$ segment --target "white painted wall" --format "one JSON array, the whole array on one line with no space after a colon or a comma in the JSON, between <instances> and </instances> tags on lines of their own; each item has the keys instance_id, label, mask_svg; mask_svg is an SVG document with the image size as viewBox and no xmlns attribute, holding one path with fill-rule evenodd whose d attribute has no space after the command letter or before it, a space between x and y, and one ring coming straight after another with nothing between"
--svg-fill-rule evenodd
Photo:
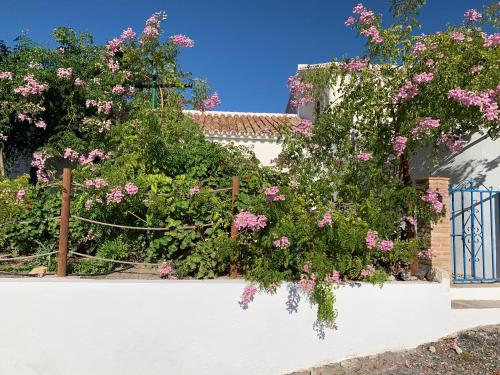
<instances>
[{"instance_id":1,"label":"white painted wall","mask_svg":"<svg viewBox=\"0 0 500 375\"><path fill-rule=\"evenodd\" d=\"M290 285L279 288L276 295L259 294L245 311L237 303L245 283L241 281L218 280L210 281L121 281L44 279L40 280L4 279L0 281L0 336L0 374L33 375L68 375L111 374L129 375L186 374L249 375L282 374L320 364L389 350L413 347L463 328L484 324L500 323L500 308L483 315L480 309L466 318L456 317L450 307L449 284L425 283L388 283L382 288L366 284L342 287L337 291L338 331L327 330L323 340L314 329L315 311L304 296L290 293Z\"/></svg>"},{"instance_id":2,"label":"white painted wall","mask_svg":"<svg viewBox=\"0 0 500 375\"><path fill-rule=\"evenodd\" d=\"M271 137L256 137L233 135L221 135L205 134L206 137L211 140L223 144L229 144L231 143L237 146L244 146L249 148L254 152L257 159L265 166L270 166L272 160L277 158L281 152L282 148L282 143L275 138Z\"/></svg>"}]
</instances>

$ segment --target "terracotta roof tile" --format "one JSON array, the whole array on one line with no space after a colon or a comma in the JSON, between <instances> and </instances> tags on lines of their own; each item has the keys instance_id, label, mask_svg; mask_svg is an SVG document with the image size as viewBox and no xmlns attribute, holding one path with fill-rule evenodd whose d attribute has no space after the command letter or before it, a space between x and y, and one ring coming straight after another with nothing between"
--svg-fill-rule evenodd
<instances>
[{"instance_id":1,"label":"terracotta roof tile","mask_svg":"<svg viewBox=\"0 0 500 375\"><path fill-rule=\"evenodd\" d=\"M283 127L288 127L296 125L300 122L300 118L296 115L292 114L266 113L223 112L221 111L207 111L203 112L194 110L184 110L183 112L197 122L201 128L206 133L235 134L251 136L270 136L277 135Z\"/></svg>"}]
</instances>

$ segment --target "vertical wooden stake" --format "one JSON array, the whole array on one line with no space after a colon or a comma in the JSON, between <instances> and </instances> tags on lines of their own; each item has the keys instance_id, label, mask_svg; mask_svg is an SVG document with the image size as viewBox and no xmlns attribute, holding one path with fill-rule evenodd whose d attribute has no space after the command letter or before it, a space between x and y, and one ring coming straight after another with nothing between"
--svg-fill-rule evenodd
<instances>
[{"instance_id":1,"label":"vertical wooden stake","mask_svg":"<svg viewBox=\"0 0 500 375\"><path fill-rule=\"evenodd\" d=\"M70 208L71 182L71 168L64 168L63 173L62 202L61 208L60 229L59 247L57 276L62 277L66 276L68 245L69 228Z\"/></svg>"},{"instance_id":2,"label":"vertical wooden stake","mask_svg":"<svg viewBox=\"0 0 500 375\"><path fill-rule=\"evenodd\" d=\"M236 241L238 234L238 229L235 223L235 217L237 213L237 197L239 193L240 189L240 176L233 176L232 181L232 208L233 218L231 228L231 239ZM238 267L237 263L230 263L229 277L233 278L237 277Z\"/></svg>"}]
</instances>

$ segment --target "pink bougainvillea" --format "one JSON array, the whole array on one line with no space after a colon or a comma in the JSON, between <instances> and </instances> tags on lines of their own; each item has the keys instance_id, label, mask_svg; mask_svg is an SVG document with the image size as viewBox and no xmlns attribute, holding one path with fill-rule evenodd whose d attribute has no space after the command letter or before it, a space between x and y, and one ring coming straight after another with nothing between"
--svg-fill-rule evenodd
<instances>
[{"instance_id":1,"label":"pink bougainvillea","mask_svg":"<svg viewBox=\"0 0 500 375\"><path fill-rule=\"evenodd\" d=\"M139 189L138 188L135 184L131 183L127 183L124 185L124 189L127 194L132 196L137 194Z\"/></svg>"},{"instance_id":2,"label":"pink bougainvillea","mask_svg":"<svg viewBox=\"0 0 500 375\"><path fill-rule=\"evenodd\" d=\"M317 222L317 226L320 228L322 228L326 226L332 227L333 223L333 220L330 214L324 214L322 218Z\"/></svg>"},{"instance_id":3,"label":"pink bougainvillea","mask_svg":"<svg viewBox=\"0 0 500 375\"><path fill-rule=\"evenodd\" d=\"M372 153L371 153L362 152L357 155L356 156L357 159L363 161L367 161L372 159L373 157Z\"/></svg>"},{"instance_id":4,"label":"pink bougainvillea","mask_svg":"<svg viewBox=\"0 0 500 375\"><path fill-rule=\"evenodd\" d=\"M429 135L432 130L433 129L438 128L440 125L440 120L438 119L426 118L422 120L418 122L418 124L412 131L412 135L417 139L419 139L420 135L425 134L425 135Z\"/></svg>"},{"instance_id":5,"label":"pink bougainvillea","mask_svg":"<svg viewBox=\"0 0 500 375\"><path fill-rule=\"evenodd\" d=\"M285 196L281 194L279 194L279 188L276 186L272 186L274 187L266 188L264 190L264 194L266 197L266 201L269 203L276 201L283 201L285 200Z\"/></svg>"},{"instance_id":6,"label":"pink bougainvillea","mask_svg":"<svg viewBox=\"0 0 500 375\"><path fill-rule=\"evenodd\" d=\"M217 92L215 92L201 102L201 109L202 111L211 110L221 104L221 100Z\"/></svg>"},{"instance_id":7,"label":"pink bougainvillea","mask_svg":"<svg viewBox=\"0 0 500 375\"><path fill-rule=\"evenodd\" d=\"M190 48L194 47L194 41L185 35L181 34L177 35L174 35L170 37L171 42L175 45L179 46L180 47Z\"/></svg>"},{"instance_id":8,"label":"pink bougainvillea","mask_svg":"<svg viewBox=\"0 0 500 375\"><path fill-rule=\"evenodd\" d=\"M57 77L60 78L67 79L71 78L73 71L74 70L70 67L68 68L58 68L56 72Z\"/></svg>"},{"instance_id":9,"label":"pink bougainvillea","mask_svg":"<svg viewBox=\"0 0 500 375\"><path fill-rule=\"evenodd\" d=\"M175 271L172 266L168 265L166 266L161 268L157 271L160 273L161 278L169 280L177 280L177 277L174 275Z\"/></svg>"},{"instance_id":10,"label":"pink bougainvillea","mask_svg":"<svg viewBox=\"0 0 500 375\"><path fill-rule=\"evenodd\" d=\"M124 196L123 192L120 187L116 187L112 189L106 194L106 201L108 205L114 203L118 204L123 200Z\"/></svg>"},{"instance_id":11,"label":"pink bougainvillea","mask_svg":"<svg viewBox=\"0 0 500 375\"><path fill-rule=\"evenodd\" d=\"M374 266L370 265L367 265L360 273L362 277L368 277L375 273L376 270Z\"/></svg>"},{"instance_id":12,"label":"pink bougainvillea","mask_svg":"<svg viewBox=\"0 0 500 375\"><path fill-rule=\"evenodd\" d=\"M305 136L305 137L309 137L312 136L312 121L306 119L302 119L299 123L300 124L294 125L290 130L294 133L299 133Z\"/></svg>"},{"instance_id":13,"label":"pink bougainvillea","mask_svg":"<svg viewBox=\"0 0 500 375\"><path fill-rule=\"evenodd\" d=\"M463 148L467 145L468 141L460 138L460 137L454 134L450 133L444 133L438 138L437 143L439 145L446 145L446 146L451 152L456 153L461 152Z\"/></svg>"},{"instance_id":14,"label":"pink bougainvillea","mask_svg":"<svg viewBox=\"0 0 500 375\"><path fill-rule=\"evenodd\" d=\"M369 59L363 59L355 58L342 65L342 67L346 70L350 72L356 71L360 71L367 67L369 63Z\"/></svg>"},{"instance_id":15,"label":"pink bougainvillea","mask_svg":"<svg viewBox=\"0 0 500 375\"><path fill-rule=\"evenodd\" d=\"M25 97L28 97L34 95L38 95L47 90L48 89L48 85L42 84L36 81L36 79L32 76L34 75L29 75L25 76L23 80L24 80L25 84L14 89L14 92L21 95Z\"/></svg>"},{"instance_id":16,"label":"pink bougainvillea","mask_svg":"<svg viewBox=\"0 0 500 375\"><path fill-rule=\"evenodd\" d=\"M313 273L310 272L309 265L308 263L305 263L303 267L303 272L300 277L299 284L302 290L307 293L312 293L317 283L317 276Z\"/></svg>"},{"instance_id":17,"label":"pink bougainvillea","mask_svg":"<svg viewBox=\"0 0 500 375\"><path fill-rule=\"evenodd\" d=\"M6 72L0 71L0 79L4 79L11 80L13 79L13 73L11 72L6 71L8 72Z\"/></svg>"},{"instance_id":18,"label":"pink bougainvillea","mask_svg":"<svg viewBox=\"0 0 500 375\"><path fill-rule=\"evenodd\" d=\"M430 204L431 205L433 210L437 213L442 213L442 212L444 208L444 204L441 202L439 193L431 188L426 189L426 193L422 198L423 201Z\"/></svg>"},{"instance_id":19,"label":"pink bougainvillea","mask_svg":"<svg viewBox=\"0 0 500 375\"><path fill-rule=\"evenodd\" d=\"M334 271L330 274L325 276L325 280L324 280L326 284L339 284L340 282L340 276L339 272L335 271Z\"/></svg>"},{"instance_id":20,"label":"pink bougainvillea","mask_svg":"<svg viewBox=\"0 0 500 375\"><path fill-rule=\"evenodd\" d=\"M289 86L291 96L290 105L292 108L296 108L313 103L314 103L314 99L310 92L313 86L311 83L307 83L302 81L302 80L297 74L288 78L288 88Z\"/></svg>"},{"instance_id":21,"label":"pink bougainvillea","mask_svg":"<svg viewBox=\"0 0 500 375\"><path fill-rule=\"evenodd\" d=\"M464 14L465 19L469 21L475 21L482 17L482 14L475 9L468 9Z\"/></svg>"},{"instance_id":22,"label":"pink bougainvillea","mask_svg":"<svg viewBox=\"0 0 500 375\"><path fill-rule=\"evenodd\" d=\"M364 36L369 36L371 37L371 41L376 44L381 43L383 40L384 39L380 36L379 31L376 27L372 26L367 29L360 31L360 34Z\"/></svg>"},{"instance_id":23,"label":"pink bougainvillea","mask_svg":"<svg viewBox=\"0 0 500 375\"><path fill-rule=\"evenodd\" d=\"M396 154L396 156L398 156L402 155L405 149L406 149L407 137L403 136L396 136L393 141L392 146Z\"/></svg>"},{"instance_id":24,"label":"pink bougainvillea","mask_svg":"<svg viewBox=\"0 0 500 375\"><path fill-rule=\"evenodd\" d=\"M394 245L393 241L389 240L384 240L380 242L379 247L381 251L386 252L390 251L393 249Z\"/></svg>"},{"instance_id":25,"label":"pink bougainvillea","mask_svg":"<svg viewBox=\"0 0 500 375\"><path fill-rule=\"evenodd\" d=\"M273 245L278 248L288 248L290 244L289 239L288 237L284 236L274 241L273 240Z\"/></svg>"},{"instance_id":26,"label":"pink bougainvillea","mask_svg":"<svg viewBox=\"0 0 500 375\"><path fill-rule=\"evenodd\" d=\"M419 88L417 84L410 81L406 81L400 89L397 95L397 98L404 101L409 100L415 97L419 92Z\"/></svg>"},{"instance_id":27,"label":"pink bougainvillea","mask_svg":"<svg viewBox=\"0 0 500 375\"><path fill-rule=\"evenodd\" d=\"M420 84L422 83L426 83L430 82L434 78L433 73L425 73L426 72L422 73L416 74L413 76L413 81L416 83Z\"/></svg>"},{"instance_id":28,"label":"pink bougainvillea","mask_svg":"<svg viewBox=\"0 0 500 375\"><path fill-rule=\"evenodd\" d=\"M478 66L474 66L470 69L470 73L473 74L477 73L483 70L485 68L481 65L476 65Z\"/></svg>"},{"instance_id":29,"label":"pink bougainvillea","mask_svg":"<svg viewBox=\"0 0 500 375\"><path fill-rule=\"evenodd\" d=\"M379 239L378 232L370 230L369 230L365 238L365 242L368 249L372 249L376 247L378 243Z\"/></svg>"},{"instance_id":30,"label":"pink bougainvillea","mask_svg":"<svg viewBox=\"0 0 500 375\"><path fill-rule=\"evenodd\" d=\"M46 163L49 158L53 157L44 151L38 151L33 154L33 158L31 164L33 167L37 168L36 174L37 178L40 182L48 183L51 177L53 176L54 172L46 168Z\"/></svg>"},{"instance_id":31,"label":"pink bougainvillea","mask_svg":"<svg viewBox=\"0 0 500 375\"><path fill-rule=\"evenodd\" d=\"M25 196L26 193L24 189L20 189L17 193L16 195L16 199L21 200L23 200Z\"/></svg>"},{"instance_id":32,"label":"pink bougainvillea","mask_svg":"<svg viewBox=\"0 0 500 375\"><path fill-rule=\"evenodd\" d=\"M235 224L238 230L245 229L249 229L254 231L260 229L265 228L267 224L267 217L264 215L256 215L250 212L246 211L242 211L236 215L235 220Z\"/></svg>"},{"instance_id":33,"label":"pink bougainvillea","mask_svg":"<svg viewBox=\"0 0 500 375\"><path fill-rule=\"evenodd\" d=\"M133 29L129 27L123 31L120 37L120 40L123 41L128 41L126 40L133 41L135 38L136 34L133 30Z\"/></svg>"},{"instance_id":34,"label":"pink bougainvillea","mask_svg":"<svg viewBox=\"0 0 500 375\"><path fill-rule=\"evenodd\" d=\"M458 87L457 87L448 91L448 98L456 101L467 107L474 106L478 107L480 112L483 113L483 118L492 121L497 121L500 119L498 103L496 99L497 95L496 90L488 90L481 92L468 91Z\"/></svg>"}]
</instances>

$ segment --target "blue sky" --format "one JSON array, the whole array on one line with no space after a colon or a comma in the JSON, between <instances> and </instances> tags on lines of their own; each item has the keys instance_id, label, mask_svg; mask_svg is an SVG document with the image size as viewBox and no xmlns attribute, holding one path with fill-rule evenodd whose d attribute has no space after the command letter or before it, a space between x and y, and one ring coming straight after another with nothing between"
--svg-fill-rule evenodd
<instances>
[{"instance_id":1,"label":"blue sky","mask_svg":"<svg viewBox=\"0 0 500 375\"><path fill-rule=\"evenodd\" d=\"M10 45L22 29L28 29L32 38L40 43L49 44L51 30L58 26L68 26L80 31L90 31L98 44L119 35L124 28L130 26L137 31L142 30L145 21L154 11L165 10L169 16L164 26L167 35L183 33L195 40L195 48L185 50L181 57L181 64L184 70L192 72L194 76L207 79L218 92L222 100L219 110L254 112L283 112L288 98L287 77L294 74L298 63L316 63L328 61L333 57L351 56L363 53L364 39L356 38L355 33L342 24L358 1L343 0L143 0L2 0L2 11L0 15L0 37ZM422 32L429 33L443 29L447 23L459 23L463 18L463 13L470 8L480 9L488 1L472 0L428 0L421 13ZM362 2L369 8L388 15L388 0L372 0Z\"/></svg>"}]
</instances>

